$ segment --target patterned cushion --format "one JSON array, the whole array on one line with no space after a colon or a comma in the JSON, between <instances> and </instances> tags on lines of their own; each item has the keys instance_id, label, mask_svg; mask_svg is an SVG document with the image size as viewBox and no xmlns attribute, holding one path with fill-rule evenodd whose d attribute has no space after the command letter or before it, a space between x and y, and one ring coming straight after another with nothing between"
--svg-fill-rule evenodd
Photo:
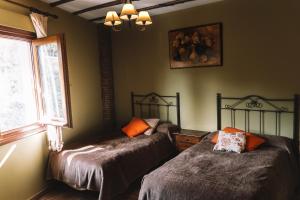
<instances>
[{"instance_id":1,"label":"patterned cushion","mask_svg":"<svg viewBox=\"0 0 300 200\"><path fill-rule=\"evenodd\" d=\"M253 151L266 142L267 141L263 138L257 135L247 132L246 133L246 147L245 147L247 151ZM226 133L246 132L245 131L235 128L229 127L227 127L222 130ZM218 133L216 133L212 138L211 142L215 144L217 143L218 139Z\"/></svg>"},{"instance_id":2,"label":"patterned cushion","mask_svg":"<svg viewBox=\"0 0 300 200\"><path fill-rule=\"evenodd\" d=\"M151 127L143 133L146 135L152 135L158 124L160 120L161 119L144 119L144 121Z\"/></svg>"},{"instance_id":3,"label":"patterned cushion","mask_svg":"<svg viewBox=\"0 0 300 200\"><path fill-rule=\"evenodd\" d=\"M246 141L246 137L245 133L241 132L234 133L230 134L228 134L223 131L219 131L218 141L217 142L213 150L216 151L227 151L240 153L244 151L245 149Z\"/></svg>"}]
</instances>

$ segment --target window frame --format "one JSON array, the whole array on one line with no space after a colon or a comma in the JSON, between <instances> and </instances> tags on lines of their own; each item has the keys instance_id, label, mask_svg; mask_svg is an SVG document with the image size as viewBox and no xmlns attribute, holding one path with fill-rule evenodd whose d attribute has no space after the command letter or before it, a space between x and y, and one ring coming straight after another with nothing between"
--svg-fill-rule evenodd
<instances>
[{"instance_id":1,"label":"window frame","mask_svg":"<svg viewBox=\"0 0 300 200\"><path fill-rule=\"evenodd\" d=\"M32 135L46 131L46 127L44 125L40 124L36 121L35 123L20 127L11 130L5 131L0 134L0 145L3 145ZM30 47L32 48L31 45L31 41L36 38L36 34L32 32L17 29L0 25L0 37L17 40L25 41L30 43ZM34 91L36 102L38 104L37 94L36 91L35 74L33 66L32 65L32 69L34 81L33 83L34 85ZM39 111L38 114L38 119L39 117ZM37 106L38 109L38 105L35 106Z\"/></svg>"},{"instance_id":2,"label":"window frame","mask_svg":"<svg viewBox=\"0 0 300 200\"><path fill-rule=\"evenodd\" d=\"M46 121L43 120L39 122L46 125L60 126L61 127L72 128L71 104L70 97L70 92L68 72L67 58L65 42L64 34L57 34L42 38L32 40L32 49L33 61L35 77L37 83L37 87L38 97L39 104L38 111L43 113L42 117L46 115L45 111L45 107L44 103L42 99L42 87L39 68L38 50L37 49L38 46L51 43L56 42L58 47L58 54L59 64L60 78L59 76L61 87L62 93L65 103L63 106L64 117L65 121L62 121L58 119L49 119Z\"/></svg>"},{"instance_id":3,"label":"window frame","mask_svg":"<svg viewBox=\"0 0 300 200\"><path fill-rule=\"evenodd\" d=\"M31 55L33 78L33 88L36 101L37 114L38 120L37 122L0 133L0 146L34 135L39 133L46 132L47 126L40 121L41 115L45 112L41 108L41 94L40 96L41 89L39 85L38 71L36 71L37 66L35 65L35 61L37 57L35 59L33 48L33 41L36 40L36 34L32 32L18 29L4 26L0 25L0 37L18 40L26 41L30 43L31 51ZM64 96L66 105L63 105L66 107L67 123L62 126L72 128L71 106L70 99L70 94L68 72L66 50L65 42L63 34L52 36L48 37L60 37L60 43L58 44L61 48L61 57L63 73L63 80L60 82L63 83L62 87L64 91ZM54 124L57 126L59 124Z\"/></svg>"}]
</instances>

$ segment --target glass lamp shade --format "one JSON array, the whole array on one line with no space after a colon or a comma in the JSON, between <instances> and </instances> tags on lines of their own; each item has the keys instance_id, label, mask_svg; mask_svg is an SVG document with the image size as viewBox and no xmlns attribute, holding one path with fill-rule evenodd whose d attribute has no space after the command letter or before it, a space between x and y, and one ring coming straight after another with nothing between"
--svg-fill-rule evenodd
<instances>
[{"instance_id":1,"label":"glass lamp shade","mask_svg":"<svg viewBox=\"0 0 300 200\"><path fill-rule=\"evenodd\" d=\"M121 12L120 17L123 20L133 20L138 18L137 12L133 4L129 3L128 3L124 4L124 5Z\"/></svg>"},{"instance_id":2,"label":"glass lamp shade","mask_svg":"<svg viewBox=\"0 0 300 200\"><path fill-rule=\"evenodd\" d=\"M119 17L117 13L115 12L117 11L111 11L107 12L107 13L104 23L107 26L116 26L121 24L122 22Z\"/></svg>"},{"instance_id":3,"label":"glass lamp shade","mask_svg":"<svg viewBox=\"0 0 300 200\"><path fill-rule=\"evenodd\" d=\"M148 12L146 11L140 11L138 15L138 17L136 21L136 24L139 25L145 26L146 25L151 25L152 23L151 17L150 16Z\"/></svg>"}]
</instances>

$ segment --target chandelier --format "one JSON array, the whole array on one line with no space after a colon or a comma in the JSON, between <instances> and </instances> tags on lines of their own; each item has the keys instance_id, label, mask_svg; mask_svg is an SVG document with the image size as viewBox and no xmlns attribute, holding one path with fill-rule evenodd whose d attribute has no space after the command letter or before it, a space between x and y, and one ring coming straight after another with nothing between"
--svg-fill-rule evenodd
<instances>
[{"instance_id":1,"label":"chandelier","mask_svg":"<svg viewBox=\"0 0 300 200\"><path fill-rule=\"evenodd\" d=\"M120 26L123 22L124 21L130 21L128 22L135 20L135 23L138 27L140 31L143 31L147 28L145 27L152 24L152 22L151 17L147 11L143 11L137 12L131 0L124 1L127 3L125 3L119 16L116 11L108 11L105 18L104 25L109 26L111 26L114 31L121 31Z\"/></svg>"}]
</instances>

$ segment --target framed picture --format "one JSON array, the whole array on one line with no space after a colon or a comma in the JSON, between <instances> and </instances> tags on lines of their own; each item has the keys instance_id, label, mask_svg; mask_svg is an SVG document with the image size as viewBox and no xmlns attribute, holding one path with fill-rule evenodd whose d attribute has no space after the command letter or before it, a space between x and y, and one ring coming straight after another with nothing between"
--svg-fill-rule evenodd
<instances>
[{"instance_id":1,"label":"framed picture","mask_svg":"<svg viewBox=\"0 0 300 200\"><path fill-rule=\"evenodd\" d=\"M180 29L169 31L169 41L170 69L176 69L194 67L203 67L218 66L222 66L223 62L222 53L222 23L213 23L215 24L210 24Z\"/></svg>"}]
</instances>

